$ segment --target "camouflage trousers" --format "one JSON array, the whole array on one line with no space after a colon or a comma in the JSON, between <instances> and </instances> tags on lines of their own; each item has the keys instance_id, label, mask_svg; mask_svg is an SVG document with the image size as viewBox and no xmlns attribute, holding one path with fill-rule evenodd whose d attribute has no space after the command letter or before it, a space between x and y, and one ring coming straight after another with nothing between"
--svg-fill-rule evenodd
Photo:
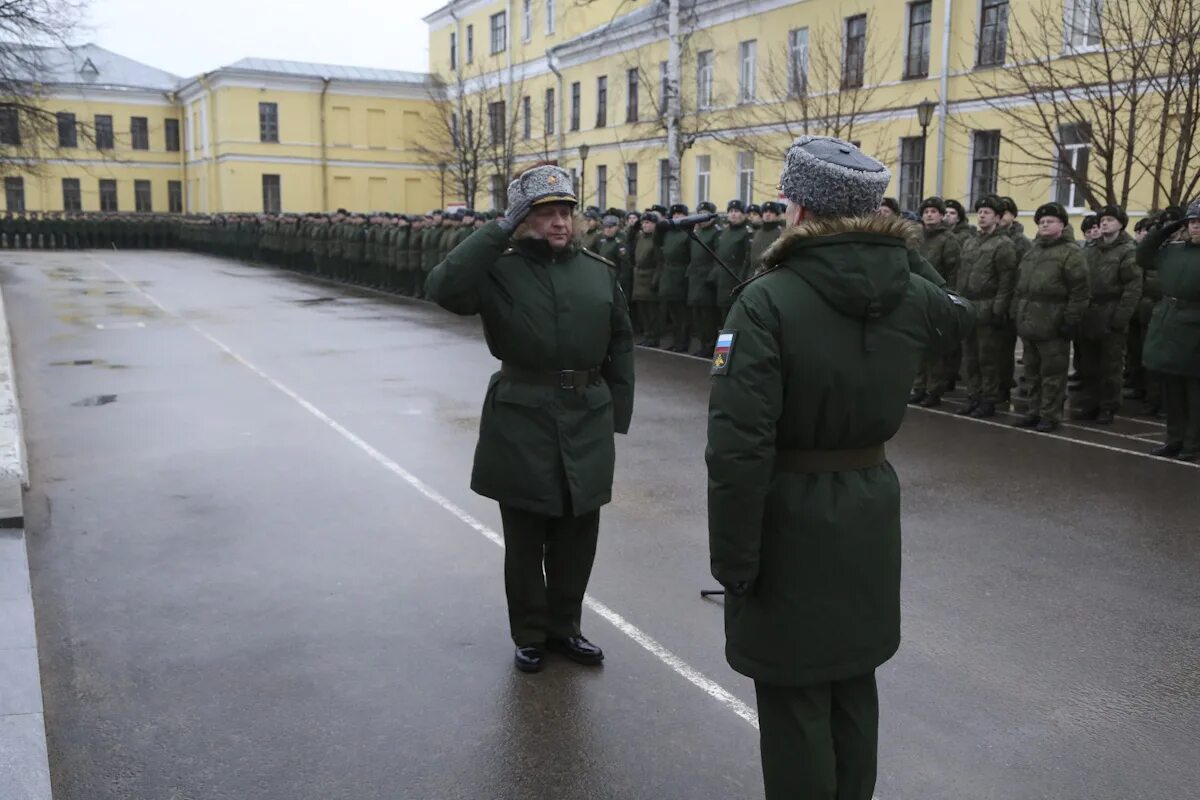
<instances>
[{"instance_id":1,"label":"camouflage trousers","mask_svg":"<svg viewBox=\"0 0 1200 800\"><path fill-rule=\"evenodd\" d=\"M1051 421L1060 422L1066 396L1070 358L1070 340L1061 338L1038 342L1023 340L1026 383L1029 394L1029 413Z\"/></svg>"},{"instance_id":2,"label":"camouflage trousers","mask_svg":"<svg viewBox=\"0 0 1200 800\"><path fill-rule=\"evenodd\" d=\"M993 403L999 403L1002 390L1000 369L1001 365L1000 352L1004 339L1004 332L992 325L980 325L970 336L963 340L964 368L968 393L971 398Z\"/></svg>"},{"instance_id":3,"label":"camouflage trousers","mask_svg":"<svg viewBox=\"0 0 1200 800\"><path fill-rule=\"evenodd\" d=\"M1076 360L1083 384L1078 394L1078 409L1085 411L1105 410L1115 412L1120 408L1127 337L1126 332L1109 332L1097 339L1087 339L1079 342Z\"/></svg>"}]
</instances>

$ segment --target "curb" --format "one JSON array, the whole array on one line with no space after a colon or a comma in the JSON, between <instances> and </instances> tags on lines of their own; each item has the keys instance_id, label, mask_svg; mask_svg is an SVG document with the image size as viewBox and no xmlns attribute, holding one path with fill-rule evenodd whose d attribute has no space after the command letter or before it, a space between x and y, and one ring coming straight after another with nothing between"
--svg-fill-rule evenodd
<instances>
[{"instance_id":1,"label":"curb","mask_svg":"<svg viewBox=\"0 0 1200 800\"><path fill-rule=\"evenodd\" d=\"M27 462L9 331L2 290L0 290L0 796L6 800L51 800L52 796L34 614L24 524L22 491L28 484Z\"/></svg>"}]
</instances>

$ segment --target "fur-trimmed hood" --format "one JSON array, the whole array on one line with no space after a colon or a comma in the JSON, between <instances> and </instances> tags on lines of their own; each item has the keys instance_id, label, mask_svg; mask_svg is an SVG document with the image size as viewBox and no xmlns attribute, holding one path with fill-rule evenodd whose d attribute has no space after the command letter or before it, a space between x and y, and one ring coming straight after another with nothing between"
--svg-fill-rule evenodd
<instances>
[{"instance_id":1,"label":"fur-trimmed hood","mask_svg":"<svg viewBox=\"0 0 1200 800\"><path fill-rule=\"evenodd\" d=\"M902 219L874 215L854 218L814 218L787 229L764 254L763 264L766 269L781 267L794 271L829 303L845 315L865 319L877 319L891 312L905 297L910 283L910 257L914 256L922 241L921 226Z\"/></svg>"}]
</instances>

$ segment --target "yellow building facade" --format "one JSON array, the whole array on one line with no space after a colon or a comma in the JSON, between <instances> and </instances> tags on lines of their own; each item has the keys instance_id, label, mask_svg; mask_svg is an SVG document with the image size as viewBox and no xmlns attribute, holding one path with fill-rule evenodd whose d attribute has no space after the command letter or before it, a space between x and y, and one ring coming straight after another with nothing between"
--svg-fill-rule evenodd
<instances>
[{"instance_id":1,"label":"yellow building facade","mask_svg":"<svg viewBox=\"0 0 1200 800\"><path fill-rule=\"evenodd\" d=\"M1073 173L1055 165L1061 148L1082 175L1088 150L1063 125L1063 138L1037 141L1035 124L1018 134L1013 128L1019 115L1037 119L1039 106L1009 74L1035 36L1058 17L1063 74L1081 73L1080 60L1095 59L1097 15L1108 0L680 0L680 167L677 198L694 208L698 201L760 201L775 198L783 151L794 136L807 132L848 138L891 167L894 179L889 194L914 211L924 196L936 194L970 204L988 191L1013 196L1026 217L1040 204L1057 198L1077 217L1090 206ZM668 200L671 190L664 120L668 51L667 4L645 0L454 0L425 18L430 30L430 71L453 88L490 93L488 106L501 102L514 119L518 163L548 156L581 174L588 205L640 208ZM1127 204L1131 218L1148 212L1153 196L1148 175L1136 174ZM919 110L925 100L928 117L923 129Z\"/></svg>"},{"instance_id":2,"label":"yellow building facade","mask_svg":"<svg viewBox=\"0 0 1200 800\"><path fill-rule=\"evenodd\" d=\"M249 59L185 80L91 45L61 51L48 60L45 79L35 92L38 104L59 117L57 136L28 136L10 147L5 180L7 209L179 213L332 211L341 208L356 211L426 211L440 200L439 174L414 148L428 101L425 74L318 64Z\"/></svg>"}]
</instances>

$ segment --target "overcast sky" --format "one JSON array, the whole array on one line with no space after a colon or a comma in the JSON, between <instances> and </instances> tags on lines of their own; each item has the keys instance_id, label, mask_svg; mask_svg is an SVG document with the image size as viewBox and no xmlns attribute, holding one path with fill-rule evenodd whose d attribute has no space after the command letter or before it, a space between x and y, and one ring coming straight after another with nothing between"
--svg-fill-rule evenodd
<instances>
[{"instance_id":1,"label":"overcast sky","mask_svg":"<svg viewBox=\"0 0 1200 800\"><path fill-rule=\"evenodd\" d=\"M79 43L92 42L123 55L182 76L193 76L249 56L418 71L428 70L428 33L422 17L445 4L445 0L206 0L184 4L153 0L92 0L86 22L75 38Z\"/></svg>"}]
</instances>

